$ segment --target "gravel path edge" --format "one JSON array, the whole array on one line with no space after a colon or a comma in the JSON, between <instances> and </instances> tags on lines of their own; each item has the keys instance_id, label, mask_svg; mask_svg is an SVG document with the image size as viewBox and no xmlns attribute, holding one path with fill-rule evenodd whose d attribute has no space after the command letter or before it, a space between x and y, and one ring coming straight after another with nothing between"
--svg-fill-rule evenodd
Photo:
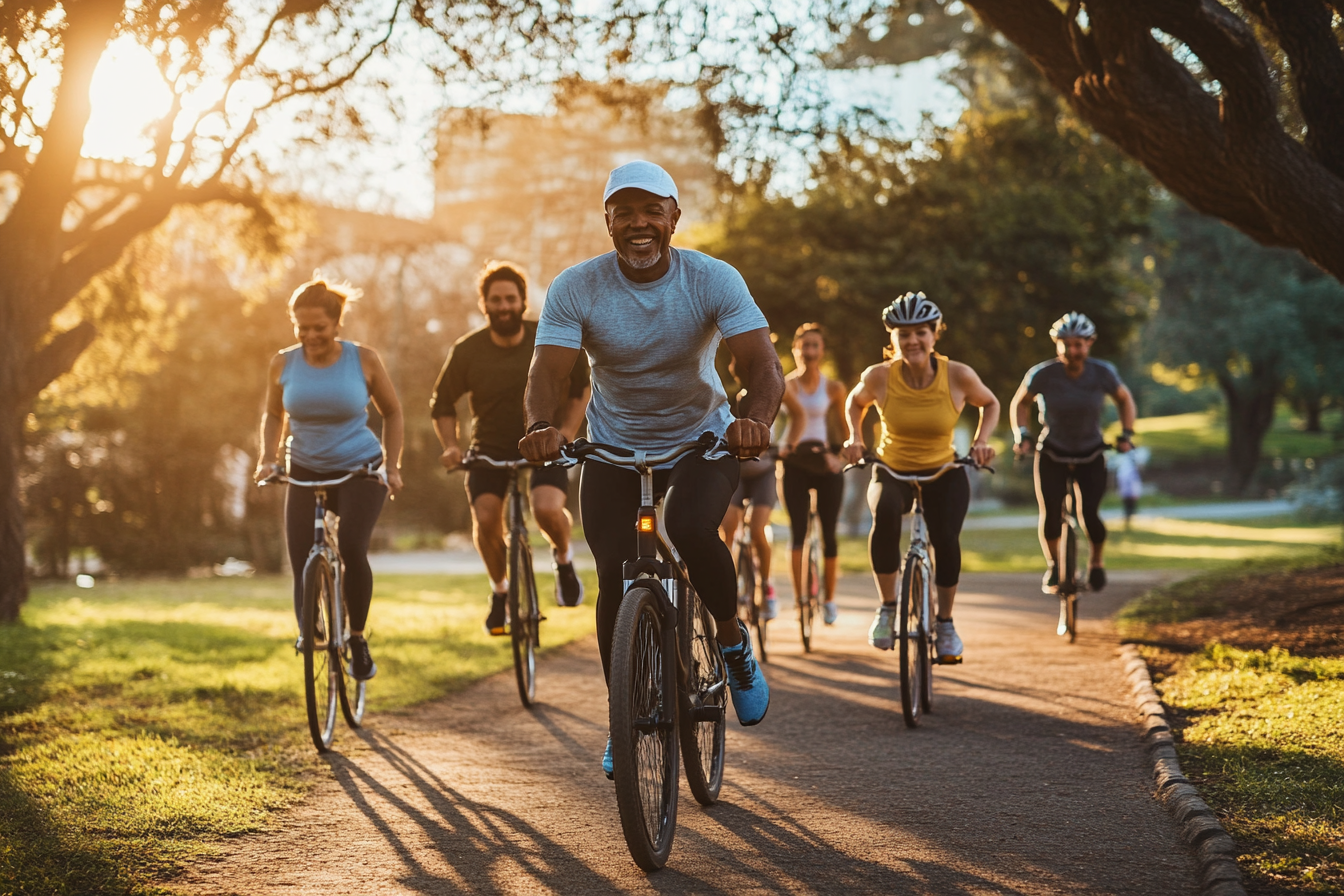
<instances>
[{"instance_id":1,"label":"gravel path edge","mask_svg":"<svg viewBox=\"0 0 1344 896\"><path fill-rule=\"evenodd\" d=\"M1195 853L1199 865L1202 891L1205 896L1247 896L1236 860L1237 847L1212 810L1182 772L1176 753L1172 731L1163 706L1153 684L1147 665L1135 644L1123 644L1119 653L1143 731L1142 736L1153 764L1157 798L1181 826L1182 837Z\"/></svg>"}]
</instances>

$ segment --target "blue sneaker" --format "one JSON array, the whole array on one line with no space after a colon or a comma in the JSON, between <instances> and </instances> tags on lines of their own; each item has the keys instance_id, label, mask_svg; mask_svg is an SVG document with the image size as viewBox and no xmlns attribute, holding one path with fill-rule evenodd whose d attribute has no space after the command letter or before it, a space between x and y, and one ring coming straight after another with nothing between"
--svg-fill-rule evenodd
<instances>
[{"instance_id":1,"label":"blue sneaker","mask_svg":"<svg viewBox=\"0 0 1344 896\"><path fill-rule=\"evenodd\" d=\"M829 626L835 624L838 618L838 606L835 600L822 602L823 622Z\"/></svg>"},{"instance_id":2,"label":"blue sneaker","mask_svg":"<svg viewBox=\"0 0 1344 896\"><path fill-rule=\"evenodd\" d=\"M612 751L612 742L609 734L607 741L602 761L602 768L608 780L614 780L614 763Z\"/></svg>"},{"instance_id":3,"label":"blue sneaker","mask_svg":"<svg viewBox=\"0 0 1344 896\"><path fill-rule=\"evenodd\" d=\"M739 645L720 648L727 669L729 686L734 708L740 723L744 726L755 725L763 719L767 712L770 700L768 684L752 652L750 635L742 621L737 620L742 639Z\"/></svg>"}]
</instances>

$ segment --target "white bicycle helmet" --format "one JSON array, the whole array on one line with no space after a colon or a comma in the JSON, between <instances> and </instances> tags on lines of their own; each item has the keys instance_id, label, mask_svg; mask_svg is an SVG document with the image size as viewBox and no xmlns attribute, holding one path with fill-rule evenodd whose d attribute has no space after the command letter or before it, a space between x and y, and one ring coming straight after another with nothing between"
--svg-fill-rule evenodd
<instances>
[{"instance_id":1,"label":"white bicycle helmet","mask_svg":"<svg viewBox=\"0 0 1344 896\"><path fill-rule=\"evenodd\" d=\"M888 330L925 324L934 324L942 318L941 310L921 292L908 292L889 305L883 312L883 321Z\"/></svg>"},{"instance_id":2,"label":"white bicycle helmet","mask_svg":"<svg viewBox=\"0 0 1344 896\"><path fill-rule=\"evenodd\" d=\"M1049 332L1051 339L1058 339L1072 337L1091 338L1096 335L1096 326L1087 316L1079 312L1069 312L1053 323Z\"/></svg>"}]
</instances>

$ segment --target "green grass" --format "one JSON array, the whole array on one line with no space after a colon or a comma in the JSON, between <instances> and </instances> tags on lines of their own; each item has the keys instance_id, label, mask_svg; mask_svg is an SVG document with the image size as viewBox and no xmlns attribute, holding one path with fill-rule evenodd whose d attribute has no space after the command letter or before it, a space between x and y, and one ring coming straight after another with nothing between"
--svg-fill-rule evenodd
<instances>
[{"instance_id":1,"label":"green grass","mask_svg":"<svg viewBox=\"0 0 1344 896\"><path fill-rule=\"evenodd\" d=\"M1112 570L1155 569L1214 569L1252 561L1287 561L1317 556L1322 548L1340 542L1341 526L1331 523L1305 523L1282 517L1244 520L1236 523L1154 519L1135 519L1133 531L1125 532L1121 525L1112 525L1106 547L1106 566ZM977 529L961 533L964 572L1025 572L1042 570L1044 562L1035 529ZM844 572L866 574L869 570L866 538L841 538L840 563ZM1085 558L1086 546L1080 549Z\"/></svg>"},{"instance_id":2,"label":"green grass","mask_svg":"<svg viewBox=\"0 0 1344 896\"><path fill-rule=\"evenodd\" d=\"M1139 418L1135 425L1136 441L1152 450L1154 463L1158 465L1192 461L1225 455L1227 448L1226 420L1220 409L1160 417ZM1339 412L1331 411L1322 416L1323 433L1309 433L1301 431L1299 422L1287 406L1280 404L1276 411L1275 420L1264 441L1263 452L1265 457L1289 459L1319 458L1339 453L1340 448L1331 433L1344 427ZM1108 440L1119 435L1120 424L1116 423L1107 429Z\"/></svg>"},{"instance_id":3,"label":"green grass","mask_svg":"<svg viewBox=\"0 0 1344 896\"><path fill-rule=\"evenodd\" d=\"M1191 717L1177 748L1187 772L1199 775L1201 792L1215 806L1226 829L1241 847L1240 866L1248 876L1297 893L1344 893L1344 658L1299 658L1279 649L1244 651L1215 644L1188 658L1184 665L1157 685L1166 703Z\"/></svg>"},{"instance_id":4,"label":"green grass","mask_svg":"<svg viewBox=\"0 0 1344 896\"><path fill-rule=\"evenodd\" d=\"M260 577L249 580L149 580L100 583L90 591L64 585L37 586L19 624L0 628L0 895L150 893L183 860L210 851L218 838L260 828L270 812L299 800L322 765L309 742L302 699L301 665L292 648L295 628L289 579ZM380 672L369 688L369 720L447 694L512 665L508 641L481 632L487 585L484 576L379 576L368 631ZM541 634L550 649L593 631L592 610L550 611ZM336 746L352 742L349 731L340 730ZM586 575L586 587L594 595L597 583Z\"/></svg>"}]
</instances>

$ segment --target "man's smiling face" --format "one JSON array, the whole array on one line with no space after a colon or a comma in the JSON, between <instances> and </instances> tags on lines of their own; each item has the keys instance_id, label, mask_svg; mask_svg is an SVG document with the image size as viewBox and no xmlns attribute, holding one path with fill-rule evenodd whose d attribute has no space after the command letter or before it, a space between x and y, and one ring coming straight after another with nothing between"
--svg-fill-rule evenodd
<instances>
[{"instance_id":1,"label":"man's smiling face","mask_svg":"<svg viewBox=\"0 0 1344 896\"><path fill-rule=\"evenodd\" d=\"M680 216L680 211L675 200L669 197L661 197L640 189L628 188L614 193L607 201L605 207L608 230L619 259L632 270L641 271L653 268L666 259L670 240Z\"/></svg>"}]
</instances>

